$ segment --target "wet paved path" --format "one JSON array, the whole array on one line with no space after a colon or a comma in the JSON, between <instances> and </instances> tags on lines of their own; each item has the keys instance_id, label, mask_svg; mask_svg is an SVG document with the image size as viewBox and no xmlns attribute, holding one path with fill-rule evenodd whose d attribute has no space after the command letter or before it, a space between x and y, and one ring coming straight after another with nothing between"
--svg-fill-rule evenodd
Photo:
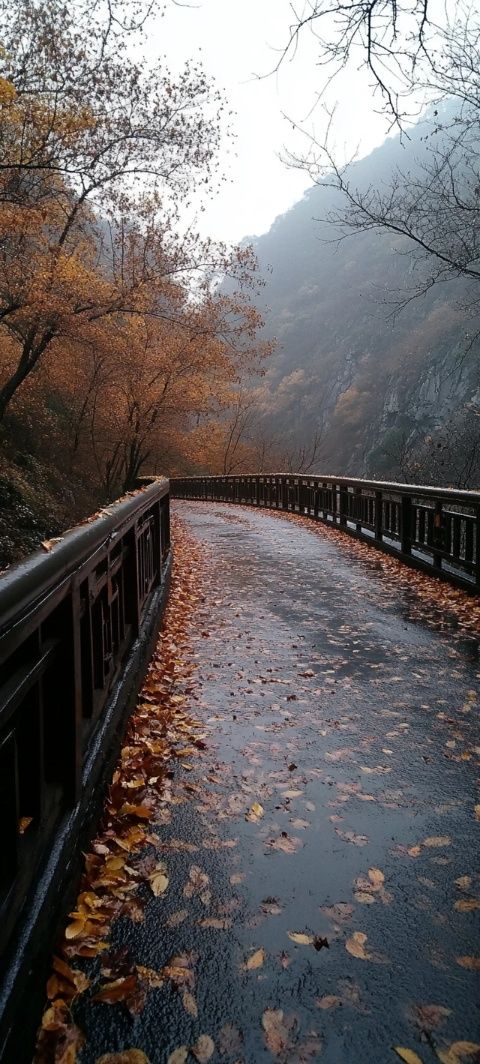
<instances>
[{"instance_id":1,"label":"wet paved path","mask_svg":"<svg viewBox=\"0 0 480 1064\"><path fill-rule=\"evenodd\" d=\"M215 1063L324 1060L326 1064L385 1064L396 1060L456 1063L474 1060L480 1027L478 1000L480 885L478 874L479 804L478 646L471 634L446 624L427 597L433 582L404 570L401 580L370 551L357 552L346 538L263 512L217 505L177 503L176 509L192 538L204 548L204 589L192 643L193 679L185 684L189 712L204 722L202 749L176 769L168 815L155 827L170 886L160 897L149 897L142 923L122 916L113 929L113 942L151 972L177 965L177 976L150 988L140 1011L79 999L75 1017L88 1036L79 1060L91 1064L104 1054L138 1047L152 1064L210 1059Z\"/></svg>"}]
</instances>

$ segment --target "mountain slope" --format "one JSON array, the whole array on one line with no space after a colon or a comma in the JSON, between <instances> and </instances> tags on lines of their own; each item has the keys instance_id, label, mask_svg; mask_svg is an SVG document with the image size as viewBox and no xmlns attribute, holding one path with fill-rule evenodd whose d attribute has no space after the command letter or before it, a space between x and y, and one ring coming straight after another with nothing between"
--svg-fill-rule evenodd
<instances>
[{"instance_id":1,"label":"mountain slope","mask_svg":"<svg viewBox=\"0 0 480 1064\"><path fill-rule=\"evenodd\" d=\"M405 240L384 232L370 231L339 238L339 229L326 220L341 202L337 191L321 182L287 213L277 219L268 233L253 242L267 282L264 292L268 332L278 338L279 346L269 365L261 400L263 428L288 439L293 447L317 433L323 438L315 464L316 471L385 476L414 475L414 455L426 457L432 440L445 457L444 466L429 475L451 483L458 477L446 455L443 436L448 425L450 438L470 418L470 434L477 431L475 418L480 396L479 343L468 346L467 335L475 326L460 305L467 288L462 280L440 284L396 314L396 305L412 292L418 271ZM394 166L418 167L424 151L426 124L415 127L410 143L391 138L352 168L357 185L386 184Z\"/></svg>"}]
</instances>

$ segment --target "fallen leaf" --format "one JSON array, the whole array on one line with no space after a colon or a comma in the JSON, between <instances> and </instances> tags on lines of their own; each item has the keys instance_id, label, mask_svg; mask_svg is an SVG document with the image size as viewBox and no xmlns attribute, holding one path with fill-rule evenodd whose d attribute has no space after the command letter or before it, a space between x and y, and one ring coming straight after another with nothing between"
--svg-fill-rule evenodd
<instances>
[{"instance_id":1,"label":"fallen leaf","mask_svg":"<svg viewBox=\"0 0 480 1064\"><path fill-rule=\"evenodd\" d=\"M355 900L361 904L371 904L375 902L375 899L372 894L366 892L360 891L355 891L354 896Z\"/></svg>"},{"instance_id":2,"label":"fallen leaf","mask_svg":"<svg viewBox=\"0 0 480 1064\"><path fill-rule=\"evenodd\" d=\"M350 904L342 902L340 902L330 906L322 907L321 910L328 919L336 921L347 921L354 912L354 906Z\"/></svg>"},{"instance_id":3,"label":"fallen leaf","mask_svg":"<svg viewBox=\"0 0 480 1064\"><path fill-rule=\"evenodd\" d=\"M310 934L288 931L287 933L289 938L294 942L298 944L307 945L313 944L314 940L314 936Z\"/></svg>"},{"instance_id":4,"label":"fallen leaf","mask_svg":"<svg viewBox=\"0 0 480 1064\"><path fill-rule=\"evenodd\" d=\"M263 912L269 915L279 915L282 911L282 907L279 903L276 898L271 897L267 897L262 900L261 908Z\"/></svg>"},{"instance_id":5,"label":"fallen leaf","mask_svg":"<svg viewBox=\"0 0 480 1064\"><path fill-rule=\"evenodd\" d=\"M263 965L266 956L265 951L262 947L253 953L248 959L243 966L245 970L253 970L257 969Z\"/></svg>"},{"instance_id":6,"label":"fallen leaf","mask_svg":"<svg viewBox=\"0 0 480 1064\"><path fill-rule=\"evenodd\" d=\"M65 937L69 940L77 937L82 934L85 928L86 920L75 920L70 924L66 926L65 933Z\"/></svg>"},{"instance_id":7,"label":"fallen leaf","mask_svg":"<svg viewBox=\"0 0 480 1064\"><path fill-rule=\"evenodd\" d=\"M41 546L48 552L52 550L55 545L61 542L63 537L55 537L41 542Z\"/></svg>"},{"instance_id":8,"label":"fallen leaf","mask_svg":"<svg viewBox=\"0 0 480 1064\"><path fill-rule=\"evenodd\" d=\"M363 846L367 844L369 840L368 837L369 836L357 834L352 831L343 831L337 827L335 831L337 835L345 841L353 844L359 846Z\"/></svg>"},{"instance_id":9,"label":"fallen leaf","mask_svg":"<svg viewBox=\"0 0 480 1064\"><path fill-rule=\"evenodd\" d=\"M316 1007L325 1010L339 1006L342 1002L341 998L335 995L326 995L320 998L316 998L315 1001Z\"/></svg>"},{"instance_id":10,"label":"fallen leaf","mask_svg":"<svg viewBox=\"0 0 480 1064\"><path fill-rule=\"evenodd\" d=\"M264 815L264 809L262 805L258 802L254 802L245 816L245 820L253 822L258 822Z\"/></svg>"},{"instance_id":11,"label":"fallen leaf","mask_svg":"<svg viewBox=\"0 0 480 1064\"><path fill-rule=\"evenodd\" d=\"M189 1051L186 1046L180 1046L171 1053L168 1058L167 1064L184 1064L187 1060Z\"/></svg>"},{"instance_id":12,"label":"fallen leaf","mask_svg":"<svg viewBox=\"0 0 480 1064\"><path fill-rule=\"evenodd\" d=\"M134 974L129 976L117 979L105 984L94 996L93 1000L109 1004L114 1004L120 1001L124 1001L136 990L137 980Z\"/></svg>"},{"instance_id":13,"label":"fallen leaf","mask_svg":"<svg viewBox=\"0 0 480 1064\"><path fill-rule=\"evenodd\" d=\"M142 819L150 819L152 812L147 806L141 805L136 805L128 803L124 803L118 813L119 816L124 815L130 815Z\"/></svg>"},{"instance_id":14,"label":"fallen leaf","mask_svg":"<svg viewBox=\"0 0 480 1064\"><path fill-rule=\"evenodd\" d=\"M474 1057L477 1062L480 1058L480 1044L467 1041L456 1041L446 1050L437 1051L437 1055L442 1064L461 1064L464 1059Z\"/></svg>"},{"instance_id":15,"label":"fallen leaf","mask_svg":"<svg viewBox=\"0 0 480 1064\"><path fill-rule=\"evenodd\" d=\"M367 934L360 932L354 932L352 936L346 941L345 946L346 950L353 956L359 959L369 959L369 956L364 947L367 940Z\"/></svg>"},{"instance_id":16,"label":"fallen leaf","mask_svg":"<svg viewBox=\"0 0 480 1064\"><path fill-rule=\"evenodd\" d=\"M373 867L368 870L368 877L370 881L374 887L379 888L383 885L385 881L385 877L382 871L377 868Z\"/></svg>"},{"instance_id":17,"label":"fallen leaf","mask_svg":"<svg viewBox=\"0 0 480 1064\"><path fill-rule=\"evenodd\" d=\"M297 837L290 837L285 834L279 837L271 842L271 848L277 850L290 854L295 853L295 851L304 845L301 839Z\"/></svg>"},{"instance_id":18,"label":"fallen leaf","mask_svg":"<svg viewBox=\"0 0 480 1064\"><path fill-rule=\"evenodd\" d=\"M454 882L457 887L461 890L469 890L472 884L472 877L468 875L463 875L465 876L458 877Z\"/></svg>"},{"instance_id":19,"label":"fallen leaf","mask_svg":"<svg viewBox=\"0 0 480 1064\"><path fill-rule=\"evenodd\" d=\"M410 1049L398 1046L393 1047L396 1054L407 1064L422 1064L422 1061L418 1054Z\"/></svg>"},{"instance_id":20,"label":"fallen leaf","mask_svg":"<svg viewBox=\"0 0 480 1064\"><path fill-rule=\"evenodd\" d=\"M161 988L164 984L164 979L161 973L153 969L140 965L136 965L136 970L141 979L148 984L149 987L154 988Z\"/></svg>"},{"instance_id":21,"label":"fallen leaf","mask_svg":"<svg viewBox=\"0 0 480 1064\"><path fill-rule=\"evenodd\" d=\"M480 969L480 957L472 956L461 956L456 958L457 963L463 967L469 970L475 971Z\"/></svg>"},{"instance_id":22,"label":"fallen leaf","mask_svg":"<svg viewBox=\"0 0 480 1064\"><path fill-rule=\"evenodd\" d=\"M474 807L474 815L476 820L480 822L480 804L476 804Z\"/></svg>"},{"instance_id":23,"label":"fallen leaf","mask_svg":"<svg viewBox=\"0 0 480 1064\"><path fill-rule=\"evenodd\" d=\"M441 1025L451 1013L452 1010L444 1006L432 1004L433 1005L414 1005L409 1010L411 1018L416 1025L423 1031L430 1031Z\"/></svg>"},{"instance_id":24,"label":"fallen leaf","mask_svg":"<svg viewBox=\"0 0 480 1064\"><path fill-rule=\"evenodd\" d=\"M480 908L480 900L476 899L462 899L454 903L454 909L461 912L467 912L475 910Z\"/></svg>"},{"instance_id":25,"label":"fallen leaf","mask_svg":"<svg viewBox=\"0 0 480 1064\"><path fill-rule=\"evenodd\" d=\"M183 990L181 996L182 1002L185 1009L189 1014L195 1018L197 1018L198 1014L198 1008L196 1000L194 996L187 990Z\"/></svg>"},{"instance_id":26,"label":"fallen leaf","mask_svg":"<svg viewBox=\"0 0 480 1064\"><path fill-rule=\"evenodd\" d=\"M215 1050L215 1044L212 1038L206 1034L202 1034L197 1040L196 1044L192 1048L192 1052L200 1064L207 1064Z\"/></svg>"},{"instance_id":27,"label":"fallen leaf","mask_svg":"<svg viewBox=\"0 0 480 1064\"><path fill-rule=\"evenodd\" d=\"M164 866L162 865L157 868L154 872L149 875L148 880L153 893L157 898L166 892L169 884L169 879L165 872Z\"/></svg>"},{"instance_id":28,"label":"fallen leaf","mask_svg":"<svg viewBox=\"0 0 480 1064\"><path fill-rule=\"evenodd\" d=\"M444 847L450 845L452 840L449 836L431 836L424 839L422 844L426 847L431 848Z\"/></svg>"},{"instance_id":29,"label":"fallen leaf","mask_svg":"<svg viewBox=\"0 0 480 1064\"><path fill-rule=\"evenodd\" d=\"M265 1038L268 1048L275 1056L285 1051L288 1045L289 1037L289 1031L284 1019L284 1014L283 1010L278 1010L268 1009L264 1011L262 1018L262 1026L265 1034Z\"/></svg>"}]
</instances>

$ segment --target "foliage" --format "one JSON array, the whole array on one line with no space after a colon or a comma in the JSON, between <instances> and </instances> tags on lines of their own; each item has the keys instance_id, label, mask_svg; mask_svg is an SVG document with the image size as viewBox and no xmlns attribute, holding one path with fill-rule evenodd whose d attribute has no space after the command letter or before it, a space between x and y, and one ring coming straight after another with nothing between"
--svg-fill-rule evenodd
<instances>
[{"instance_id":1,"label":"foliage","mask_svg":"<svg viewBox=\"0 0 480 1064\"><path fill-rule=\"evenodd\" d=\"M256 263L249 248L229 248L203 239L180 223L193 190L210 195L218 184L217 155L226 120L224 101L198 65L189 64L174 78L162 62L147 62L140 50L147 17L162 14L157 5L52 0L48 5L32 0L0 1L0 413L5 441L12 440L19 423L35 425L30 451L50 451L50 460L68 477L90 480L95 493L108 497L130 487L147 461L151 471L190 459L197 439L191 432L226 409L243 373L259 372L271 345L259 341L261 318L251 299L257 284ZM230 278L229 296L220 293L218 283L224 275Z\"/></svg>"},{"instance_id":2,"label":"foliage","mask_svg":"<svg viewBox=\"0 0 480 1064\"><path fill-rule=\"evenodd\" d=\"M338 159L338 153L331 141L335 131L334 113L330 114L326 134L321 142L309 133L305 152L288 156L290 164L306 170L316 182L325 177L329 185L343 194L333 216L342 232L385 232L406 239L406 249L418 269L409 291L398 300L402 307L437 284L460 277L466 280L465 305L472 314L478 314L480 269L479 243L480 233L479 189L478 184L480 140L480 20L477 5L448 0L437 22L433 21L428 1L355 0L351 5L325 4L323 0L309 0L304 14L292 29L292 42L307 25L317 32L320 60L328 64L334 62L340 69L358 57L367 65L393 121L402 127L405 107L409 105L417 114L428 104L426 115L429 122L413 156L411 152L395 166L386 181L381 173L367 184L358 181L358 170ZM333 23L326 17L334 13Z\"/></svg>"},{"instance_id":3,"label":"foliage","mask_svg":"<svg viewBox=\"0 0 480 1064\"><path fill-rule=\"evenodd\" d=\"M277 349L267 365L259 399L259 435L278 438L297 463L301 450L320 437L312 471L436 483L442 485L478 487L480 470L467 462L468 478L462 477L460 467L470 450L467 435L477 424L480 372L478 332L480 318L464 308L471 296L470 280L460 276L428 287L421 299L411 300L422 270L414 266L405 237L368 230L346 239L330 219L342 209L340 192L323 179L254 243L261 266L271 263L267 311L260 292L260 309L265 310L267 330L278 339ZM413 173L428 143L427 134L434 127L425 122L413 127L410 142L403 144L400 136L389 138L372 154L351 166L351 180L358 188L369 188L377 182L387 189L392 173L400 164ZM458 444L458 462L429 462L438 433L448 436L451 453ZM399 303L409 300L408 308L399 313ZM413 470L414 461L420 462L420 450L422 472ZM405 445L409 453L408 469L404 460ZM289 468L283 459L276 469Z\"/></svg>"}]
</instances>

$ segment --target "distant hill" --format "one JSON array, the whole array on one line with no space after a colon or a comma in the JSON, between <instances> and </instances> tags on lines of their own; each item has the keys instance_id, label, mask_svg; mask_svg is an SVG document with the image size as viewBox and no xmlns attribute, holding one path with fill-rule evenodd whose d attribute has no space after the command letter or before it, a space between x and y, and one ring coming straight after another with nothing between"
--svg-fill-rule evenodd
<instances>
[{"instance_id":1,"label":"distant hill","mask_svg":"<svg viewBox=\"0 0 480 1064\"><path fill-rule=\"evenodd\" d=\"M415 266L405 241L388 234L371 231L336 240L338 233L326 219L339 203L339 193L322 182L308 191L300 202L274 222L269 232L253 242L267 283L261 299L266 304L267 332L278 338L279 346L269 363L261 400L263 427L287 440L292 449L319 431L322 440L314 471L383 476L414 476L412 453L426 457L433 446L444 456L430 476L447 483L463 478L446 454L454 433L464 433L465 419L469 420L468 440L480 422L480 345L476 342L466 355L466 335L475 326L458 306L465 288L462 281L439 285L394 316L394 302L412 289ZM424 122L414 128L410 141L390 138L366 158L354 164L351 170L358 185L386 183L396 164L406 169L419 165L429 125ZM479 474L470 469L470 479Z\"/></svg>"}]
</instances>

